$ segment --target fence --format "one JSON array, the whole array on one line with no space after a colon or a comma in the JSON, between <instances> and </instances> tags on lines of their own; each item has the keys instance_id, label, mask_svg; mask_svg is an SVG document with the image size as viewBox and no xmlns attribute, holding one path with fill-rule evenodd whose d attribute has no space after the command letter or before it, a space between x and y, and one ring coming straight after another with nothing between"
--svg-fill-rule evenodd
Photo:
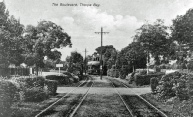
<instances>
[{"instance_id":1,"label":"fence","mask_svg":"<svg viewBox=\"0 0 193 117\"><path fill-rule=\"evenodd\" d=\"M30 68L0 68L0 76L4 76L2 77L14 75L26 76L30 74ZM33 73L33 70L32 71Z\"/></svg>"}]
</instances>

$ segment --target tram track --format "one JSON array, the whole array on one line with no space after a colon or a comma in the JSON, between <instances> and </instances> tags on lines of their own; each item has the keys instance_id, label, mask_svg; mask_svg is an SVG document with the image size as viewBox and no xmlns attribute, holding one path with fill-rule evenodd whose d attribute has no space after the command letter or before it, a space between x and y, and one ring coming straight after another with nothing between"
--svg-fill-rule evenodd
<instances>
[{"instance_id":1,"label":"tram track","mask_svg":"<svg viewBox=\"0 0 193 117\"><path fill-rule=\"evenodd\" d=\"M123 103L130 114L129 116L134 117L135 117L132 112L130 108L127 104L125 100L124 100L119 92L116 88L117 84L116 86L115 83L114 83L110 80L109 80L114 88L116 93L117 93Z\"/></svg>"},{"instance_id":2,"label":"tram track","mask_svg":"<svg viewBox=\"0 0 193 117\"><path fill-rule=\"evenodd\" d=\"M132 95L122 95L116 88L120 86L121 87L130 88L127 85L122 82L119 81L119 83L116 82L116 83L111 80L108 77L108 79L111 83L115 89L117 93L121 99L127 109L130 113L132 117L142 117L140 116L145 117L168 117L165 113L160 110L153 105L142 97L134 92L135 91L130 91L134 94ZM120 85L121 83L122 85L122 86Z\"/></svg>"},{"instance_id":3,"label":"tram track","mask_svg":"<svg viewBox=\"0 0 193 117\"><path fill-rule=\"evenodd\" d=\"M76 112L78 110L77 107L79 108L81 104L86 97L88 93L94 82L93 82L92 78L89 79L85 80L85 81L75 88L67 93L56 101L46 108L38 113L38 114L34 116L37 117L48 117L46 116L52 117L50 116L57 117L73 117L73 116ZM86 93L82 94L72 94L75 92L81 89L79 88L81 87L88 87L90 88L86 89Z\"/></svg>"}]
</instances>

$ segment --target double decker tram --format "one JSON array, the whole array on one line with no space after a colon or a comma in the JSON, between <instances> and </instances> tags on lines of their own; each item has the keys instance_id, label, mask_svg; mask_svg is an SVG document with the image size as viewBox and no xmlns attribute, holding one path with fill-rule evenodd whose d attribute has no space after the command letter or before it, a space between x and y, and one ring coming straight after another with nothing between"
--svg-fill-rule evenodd
<instances>
[{"instance_id":1,"label":"double decker tram","mask_svg":"<svg viewBox=\"0 0 193 117\"><path fill-rule=\"evenodd\" d=\"M100 62L98 61L89 61L87 65L88 67L88 74L95 75L99 75L100 73Z\"/></svg>"},{"instance_id":2,"label":"double decker tram","mask_svg":"<svg viewBox=\"0 0 193 117\"><path fill-rule=\"evenodd\" d=\"M88 74L95 75L99 75L100 73L100 59L99 55L95 53L95 54L92 55L92 60L90 61L88 61L87 65L88 71L87 69Z\"/></svg>"}]
</instances>

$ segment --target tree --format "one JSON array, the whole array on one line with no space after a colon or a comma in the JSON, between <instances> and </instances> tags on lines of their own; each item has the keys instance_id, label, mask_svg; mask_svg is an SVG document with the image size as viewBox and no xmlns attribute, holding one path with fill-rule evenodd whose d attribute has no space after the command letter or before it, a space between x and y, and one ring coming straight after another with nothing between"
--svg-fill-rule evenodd
<instances>
[{"instance_id":1,"label":"tree","mask_svg":"<svg viewBox=\"0 0 193 117\"><path fill-rule=\"evenodd\" d=\"M184 64L186 62L185 59L185 58L189 57L187 56L190 50L191 53L193 50L193 40L192 42L193 34L193 9L189 9L186 13L186 14L178 16L173 20L173 25L171 27L171 39L176 42L177 48L175 48L176 55L176 59L177 59L179 64Z\"/></svg>"},{"instance_id":2,"label":"tree","mask_svg":"<svg viewBox=\"0 0 193 117\"><path fill-rule=\"evenodd\" d=\"M122 72L122 68L125 66L127 71L125 71L125 74L127 74L137 68L145 68L146 66L146 54L143 48L140 44L140 42L133 42L126 47L122 49L119 53L117 58L116 65L120 72L121 70Z\"/></svg>"},{"instance_id":3,"label":"tree","mask_svg":"<svg viewBox=\"0 0 193 117\"><path fill-rule=\"evenodd\" d=\"M145 68L146 66L146 58L147 54L146 56L147 52L146 54L143 47L142 48L140 42L132 42L132 43L128 45L125 49L126 53L126 55L125 55L127 60L133 68L133 70L136 68Z\"/></svg>"},{"instance_id":4,"label":"tree","mask_svg":"<svg viewBox=\"0 0 193 117\"><path fill-rule=\"evenodd\" d=\"M100 54L101 52L101 48L102 50L102 54L104 57L103 65L104 63L105 67L106 65L108 69L113 68L111 67L115 64L117 56L117 52L115 48L111 45L109 45L105 46L99 47L94 50L98 51L96 52Z\"/></svg>"},{"instance_id":5,"label":"tree","mask_svg":"<svg viewBox=\"0 0 193 117\"><path fill-rule=\"evenodd\" d=\"M26 56L25 62L27 65L31 65L35 64L36 68L36 70L37 72L39 67L40 68L44 67L44 65L43 61L45 56L46 56L50 59L55 60L60 58L61 57L61 53L60 52L56 50L56 48L60 48L68 46L68 45L71 46L71 37L66 33L65 33L61 27L50 21L40 21L37 26L28 25L25 30L25 36L24 34L25 42L25 58Z\"/></svg>"},{"instance_id":6,"label":"tree","mask_svg":"<svg viewBox=\"0 0 193 117\"><path fill-rule=\"evenodd\" d=\"M77 72L77 71L81 74L79 75L83 75L83 63L84 65L83 60L83 56L79 53L76 51L72 52L71 51L71 56L68 56L66 59L66 60L68 63L68 71L71 72Z\"/></svg>"},{"instance_id":7,"label":"tree","mask_svg":"<svg viewBox=\"0 0 193 117\"><path fill-rule=\"evenodd\" d=\"M3 63L6 67L11 63L15 64L16 66L20 65L23 61L23 57L22 55L23 49L22 47L23 43L23 39L22 35L24 27L21 23L20 25L20 21L14 18L14 16L9 16L9 12L10 11L6 10L6 7L3 1L2 3L1 1L0 6L0 62L1 66Z\"/></svg>"},{"instance_id":8,"label":"tree","mask_svg":"<svg viewBox=\"0 0 193 117\"><path fill-rule=\"evenodd\" d=\"M169 39L169 35L167 31L168 29L168 27L164 26L164 21L159 19L153 24L149 24L149 23L142 25L143 26L139 28L137 33L134 37L134 40L141 43L142 47L143 46L147 53L150 53L154 58L156 62L154 63L158 65L161 64L160 60L160 56L164 56L162 57L165 58L169 56L170 50L169 52L170 45L172 41Z\"/></svg>"},{"instance_id":9,"label":"tree","mask_svg":"<svg viewBox=\"0 0 193 117\"><path fill-rule=\"evenodd\" d=\"M185 44L191 44L193 41L192 42L193 34L193 9L189 9L186 13L185 15L181 15L176 17L173 21L173 25L171 27L171 31L172 31L171 35L173 40L177 41L180 44L178 45Z\"/></svg>"}]
</instances>

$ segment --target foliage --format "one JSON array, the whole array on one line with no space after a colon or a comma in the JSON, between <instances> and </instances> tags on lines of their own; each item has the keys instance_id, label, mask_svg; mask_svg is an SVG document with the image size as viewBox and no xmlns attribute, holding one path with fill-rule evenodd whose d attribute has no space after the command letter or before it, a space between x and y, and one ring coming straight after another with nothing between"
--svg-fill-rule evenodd
<instances>
[{"instance_id":1,"label":"foliage","mask_svg":"<svg viewBox=\"0 0 193 117\"><path fill-rule=\"evenodd\" d=\"M135 80L136 85L149 85L150 83L150 79L154 77L157 77L159 79L165 74L163 73L159 72L157 73L145 75L136 74L134 77L135 77L134 82Z\"/></svg>"},{"instance_id":2,"label":"foliage","mask_svg":"<svg viewBox=\"0 0 193 117\"><path fill-rule=\"evenodd\" d=\"M176 57L178 61L184 62L185 58L189 57L188 56L189 51L192 52L193 48L193 47L192 43L193 44L192 40L193 36L193 9L189 9L186 13L187 14L182 15L178 15L173 21L173 25L171 27L171 39L176 42L177 47L176 47L175 51L177 51L176 54L177 57ZM182 56L179 56L180 55Z\"/></svg>"},{"instance_id":3,"label":"foliage","mask_svg":"<svg viewBox=\"0 0 193 117\"><path fill-rule=\"evenodd\" d=\"M47 78L45 79L50 80L54 80L58 82L58 84L69 84L70 82L70 81L69 77L61 76L53 75L49 75L45 77Z\"/></svg>"},{"instance_id":4,"label":"foliage","mask_svg":"<svg viewBox=\"0 0 193 117\"><path fill-rule=\"evenodd\" d=\"M38 87L42 89L43 89L45 80L43 77L36 77L24 76L20 76L22 77L17 77L13 79L23 87L20 88L26 89L24 88L29 88Z\"/></svg>"},{"instance_id":5,"label":"foliage","mask_svg":"<svg viewBox=\"0 0 193 117\"><path fill-rule=\"evenodd\" d=\"M118 54L116 62L116 65L119 70L123 77L133 70L133 66L136 70L136 68L145 68L146 66L146 53L145 53L143 48L141 46L139 42L133 42L126 47L121 50Z\"/></svg>"},{"instance_id":6,"label":"foliage","mask_svg":"<svg viewBox=\"0 0 193 117\"><path fill-rule=\"evenodd\" d=\"M25 58L25 63L30 66L35 64L37 69L39 66L40 68L44 67L44 65L43 61L45 56L47 56L49 59L54 60L60 59L61 55L61 53L55 49L65 47L68 45L72 46L71 45L71 37L66 33L65 33L61 27L50 21L40 21L37 26L28 25L25 30L25 36L24 34L25 42L25 54L26 60Z\"/></svg>"},{"instance_id":7,"label":"foliage","mask_svg":"<svg viewBox=\"0 0 193 117\"><path fill-rule=\"evenodd\" d=\"M106 65L109 70L112 66L113 65L115 64L117 56L117 52L115 48L111 45L109 45L105 46L99 47L95 49L97 52L97 53L101 54L101 48L102 50L102 55L104 55L104 60L103 65L104 63L105 67Z\"/></svg>"},{"instance_id":8,"label":"foliage","mask_svg":"<svg viewBox=\"0 0 193 117\"><path fill-rule=\"evenodd\" d=\"M154 68L155 72L161 72L161 70L159 66L155 65Z\"/></svg>"},{"instance_id":9,"label":"foliage","mask_svg":"<svg viewBox=\"0 0 193 117\"><path fill-rule=\"evenodd\" d=\"M41 88L37 87L30 87L32 88L27 88L23 90L23 96L22 94L23 101L32 102L39 102L44 100L48 98L48 94L47 91Z\"/></svg>"},{"instance_id":10,"label":"foliage","mask_svg":"<svg viewBox=\"0 0 193 117\"><path fill-rule=\"evenodd\" d=\"M169 35L167 31L168 27L165 26L163 20L158 19L154 24L150 24L148 23L143 25L139 28L137 33L134 38L134 40L135 40L141 44L143 46L147 53L150 53L154 58L156 62L155 64L158 65L161 63L160 58L160 56L163 56L164 59L169 56L170 52L170 45L172 41L169 39L168 38Z\"/></svg>"},{"instance_id":11,"label":"foliage","mask_svg":"<svg viewBox=\"0 0 193 117\"><path fill-rule=\"evenodd\" d=\"M16 83L6 80L0 80L0 116L4 117L5 116L9 116L6 114L10 113L7 111L10 111L11 106L14 102L19 100L19 90Z\"/></svg>"},{"instance_id":12,"label":"foliage","mask_svg":"<svg viewBox=\"0 0 193 117\"><path fill-rule=\"evenodd\" d=\"M24 27L21 23L20 25L20 21L14 18L14 16L9 16L9 11L7 10L6 12L6 7L4 3L5 2L0 2L0 65L4 64L3 68L4 67L8 67L9 64L12 63L16 65L16 66L20 65L23 61L24 57L23 59L22 52L24 51L22 47L23 45L23 41L22 34Z\"/></svg>"},{"instance_id":13,"label":"foliage","mask_svg":"<svg viewBox=\"0 0 193 117\"><path fill-rule=\"evenodd\" d=\"M66 60L68 63L68 72L74 73L73 72L76 74L78 74L75 72L79 72L82 76L83 74L83 64L84 66L83 60L83 56L79 53L75 51L76 52L71 52L71 56L68 56L66 59Z\"/></svg>"},{"instance_id":14,"label":"foliage","mask_svg":"<svg viewBox=\"0 0 193 117\"><path fill-rule=\"evenodd\" d=\"M121 69L120 68L120 73L119 77L122 79L125 79L126 77L127 74L128 76L128 70L129 72L128 67L128 65L123 65Z\"/></svg>"},{"instance_id":15,"label":"foliage","mask_svg":"<svg viewBox=\"0 0 193 117\"><path fill-rule=\"evenodd\" d=\"M57 90L57 86L58 82L54 80L45 80L45 85L48 92L48 94L53 95L55 95Z\"/></svg>"},{"instance_id":16,"label":"foliage","mask_svg":"<svg viewBox=\"0 0 193 117\"><path fill-rule=\"evenodd\" d=\"M65 85L78 82L79 81L79 77L75 75L68 72L64 72L61 76L53 75L47 75L46 78L48 80L54 80L58 82L58 84L65 84Z\"/></svg>"},{"instance_id":17,"label":"foliage","mask_svg":"<svg viewBox=\"0 0 193 117\"><path fill-rule=\"evenodd\" d=\"M193 68L193 61L189 61L187 64L188 71L189 70L191 70L192 72Z\"/></svg>"},{"instance_id":18,"label":"foliage","mask_svg":"<svg viewBox=\"0 0 193 117\"><path fill-rule=\"evenodd\" d=\"M192 43L193 33L193 9L189 9L186 13L185 15L181 15L176 17L173 21L173 24L171 28L172 33L171 33L173 40L177 41L180 45L183 44L190 44ZM191 48L191 45L190 46Z\"/></svg>"},{"instance_id":19,"label":"foliage","mask_svg":"<svg viewBox=\"0 0 193 117\"><path fill-rule=\"evenodd\" d=\"M158 93L160 98L168 98L176 96L181 100L189 99L188 98L189 96L188 91L190 90L192 90L188 88L189 80L190 79L192 78L192 75L183 73L175 72L173 73L171 73L166 75L161 78L159 87L158 88Z\"/></svg>"},{"instance_id":20,"label":"foliage","mask_svg":"<svg viewBox=\"0 0 193 117\"><path fill-rule=\"evenodd\" d=\"M127 60L130 64L130 65L135 67L136 68L144 68L146 63L146 56L147 56L145 52L143 47L141 46L139 42L133 42L130 44L125 48L124 49L123 51L125 51L125 56Z\"/></svg>"},{"instance_id":21,"label":"foliage","mask_svg":"<svg viewBox=\"0 0 193 117\"><path fill-rule=\"evenodd\" d=\"M151 89L153 93L156 91L156 87L158 86L158 81L159 83L158 78L154 77L150 79L150 83Z\"/></svg>"}]
</instances>

